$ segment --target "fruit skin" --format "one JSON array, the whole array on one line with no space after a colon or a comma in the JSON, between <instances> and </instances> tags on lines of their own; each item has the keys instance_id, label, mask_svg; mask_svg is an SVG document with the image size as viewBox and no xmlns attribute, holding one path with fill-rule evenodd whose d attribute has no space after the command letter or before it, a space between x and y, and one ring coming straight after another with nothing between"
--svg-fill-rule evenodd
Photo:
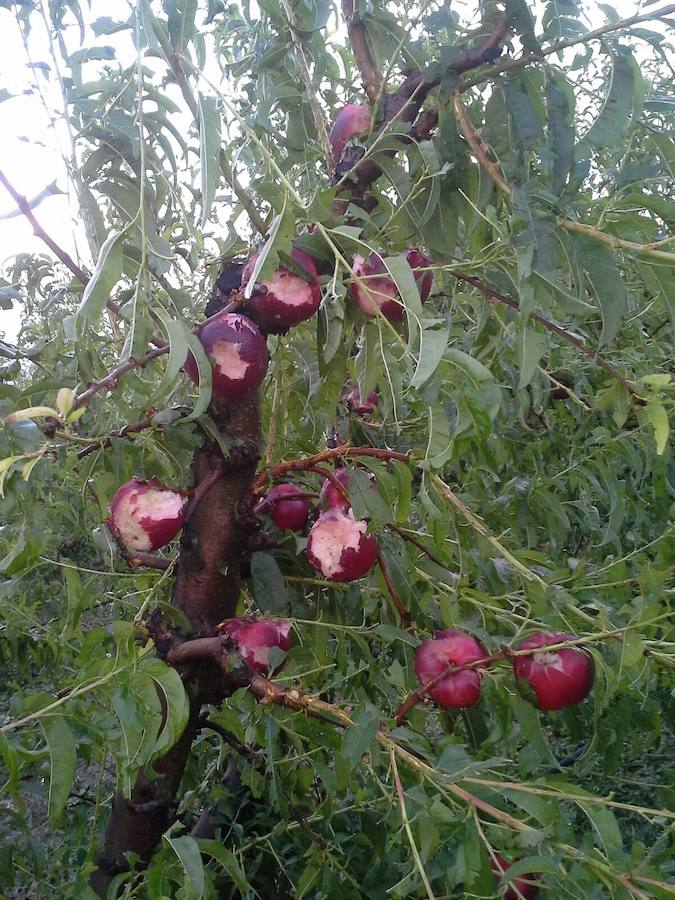
<instances>
[{"instance_id":1,"label":"fruit skin","mask_svg":"<svg viewBox=\"0 0 675 900\"><path fill-rule=\"evenodd\" d=\"M332 509L336 508L349 509L351 505L348 496L342 495L329 479L325 479L322 485L319 496L319 503L325 509ZM334 478L348 490L352 469L345 467L334 470Z\"/></svg>"},{"instance_id":2,"label":"fruit skin","mask_svg":"<svg viewBox=\"0 0 675 900\"><path fill-rule=\"evenodd\" d=\"M300 249L293 247L291 254L292 259L305 269L312 279L311 283L283 267L276 269L271 279L257 283L249 301L252 314L265 330L284 330L310 318L317 312L321 301L321 293L316 266L312 257ZM241 284L243 288L247 284L253 272L259 254L255 254L247 263L243 270Z\"/></svg>"},{"instance_id":3,"label":"fruit skin","mask_svg":"<svg viewBox=\"0 0 675 900\"><path fill-rule=\"evenodd\" d=\"M340 160L347 142L354 136L364 136L369 132L371 121L371 110L366 104L346 104L338 113L330 131L329 140L335 163Z\"/></svg>"},{"instance_id":4,"label":"fruit skin","mask_svg":"<svg viewBox=\"0 0 675 900\"><path fill-rule=\"evenodd\" d=\"M153 552L171 541L182 530L185 520L185 512L188 499L185 492L166 488L156 477L146 481L134 477L119 488L111 500L108 524L115 535L129 550L136 551Z\"/></svg>"},{"instance_id":5,"label":"fruit skin","mask_svg":"<svg viewBox=\"0 0 675 900\"><path fill-rule=\"evenodd\" d=\"M362 401L358 388L355 388L347 395L346 400L348 406L358 415L365 416L372 415L379 403L379 395L375 392L371 392L367 397L365 401Z\"/></svg>"},{"instance_id":6,"label":"fruit skin","mask_svg":"<svg viewBox=\"0 0 675 900\"><path fill-rule=\"evenodd\" d=\"M361 311L369 317L377 316L377 308L389 321L401 322L404 315L404 306L395 283L389 276L386 266L383 260L389 254L372 252L367 259L357 254L353 259L353 275L357 278L363 276L384 276L382 277L369 277L361 283L355 280L351 286L352 297ZM428 298L433 282L433 272L415 273L415 277L422 303ZM415 268L431 265L431 261L416 249L410 249L406 254L409 265Z\"/></svg>"},{"instance_id":7,"label":"fruit skin","mask_svg":"<svg viewBox=\"0 0 675 900\"><path fill-rule=\"evenodd\" d=\"M356 520L351 509L333 508L321 514L310 530L307 547L307 557L309 562L325 578L339 582L350 582L362 577L372 568L377 556L377 543L374 535L366 535L367 522Z\"/></svg>"},{"instance_id":8,"label":"fruit skin","mask_svg":"<svg viewBox=\"0 0 675 900\"><path fill-rule=\"evenodd\" d=\"M539 877L533 874L514 879L504 895L505 900L521 900L521 897L527 900L534 900L539 894L539 889L535 884L527 883ZM495 852L495 859L490 855L490 865L493 871L500 877L507 871L510 866L508 862L499 854Z\"/></svg>"},{"instance_id":9,"label":"fruit skin","mask_svg":"<svg viewBox=\"0 0 675 900\"><path fill-rule=\"evenodd\" d=\"M213 373L213 393L215 397L226 400L236 400L255 390L263 381L267 371L268 357L266 342L256 325L242 314L222 313L207 323L199 334L199 340L212 363ZM198 367L193 354L189 353L183 369L193 382L199 383Z\"/></svg>"},{"instance_id":10,"label":"fruit skin","mask_svg":"<svg viewBox=\"0 0 675 900\"><path fill-rule=\"evenodd\" d=\"M434 638L425 639L417 648L415 660L415 672L419 683L424 684L439 674L451 663L458 666L479 660L487 656L486 648L474 637L458 630L435 631ZM439 705L449 708L468 708L477 704L480 698L482 676L477 669L468 669L449 674L428 692Z\"/></svg>"},{"instance_id":11,"label":"fruit skin","mask_svg":"<svg viewBox=\"0 0 675 900\"><path fill-rule=\"evenodd\" d=\"M272 488L265 497L265 505L269 510L270 517L276 526L281 530L302 531L307 523L310 511L310 505L300 489L296 485L289 483L282 483Z\"/></svg>"},{"instance_id":12,"label":"fruit skin","mask_svg":"<svg viewBox=\"0 0 675 900\"><path fill-rule=\"evenodd\" d=\"M567 648L550 652L546 651L546 647L576 639L575 636L565 633L551 633L539 632L532 635L520 644L516 649L523 650L542 648L541 652L526 656L515 657L513 661L513 670L520 687L531 688L536 696L536 706L543 711L551 711L578 704L591 692L594 678L594 666L592 658L588 652L579 648Z\"/></svg>"},{"instance_id":13,"label":"fruit skin","mask_svg":"<svg viewBox=\"0 0 675 900\"><path fill-rule=\"evenodd\" d=\"M221 629L221 633L226 634L238 645L239 653L250 668L260 672L266 672L270 670L269 651L272 647L278 647L284 651L288 651L292 645L290 636L291 624L281 619L240 617L226 622Z\"/></svg>"}]
</instances>

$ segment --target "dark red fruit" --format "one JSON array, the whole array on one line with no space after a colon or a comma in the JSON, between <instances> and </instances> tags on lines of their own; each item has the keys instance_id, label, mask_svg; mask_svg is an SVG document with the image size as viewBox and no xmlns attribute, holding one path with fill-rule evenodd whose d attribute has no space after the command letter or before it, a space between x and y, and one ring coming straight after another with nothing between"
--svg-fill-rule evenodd
<instances>
[{"instance_id":1,"label":"dark red fruit","mask_svg":"<svg viewBox=\"0 0 675 900\"><path fill-rule=\"evenodd\" d=\"M367 522L356 520L351 509L334 508L322 513L310 530L307 548L307 557L311 565L320 572L324 578L340 582L350 582L362 577L373 567L377 553L377 543L374 536L366 534Z\"/></svg>"},{"instance_id":2,"label":"dark red fruit","mask_svg":"<svg viewBox=\"0 0 675 900\"><path fill-rule=\"evenodd\" d=\"M295 485L288 482L274 486L267 494L265 498L265 505L268 509L270 517L277 527L282 530L302 531L306 525L310 510L310 505L300 489Z\"/></svg>"},{"instance_id":3,"label":"dark red fruit","mask_svg":"<svg viewBox=\"0 0 675 900\"><path fill-rule=\"evenodd\" d=\"M436 631L434 637L424 640L417 649L415 660L415 670L418 681L423 685L441 673L451 663L458 666L485 658L487 653L482 644L474 637L458 630ZM467 708L476 705L480 698L482 676L477 669L467 669L446 675L428 693L440 705L450 708Z\"/></svg>"},{"instance_id":4,"label":"dark red fruit","mask_svg":"<svg viewBox=\"0 0 675 900\"><path fill-rule=\"evenodd\" d=\"M556 400L567 400L569 397L569 392L565 388L561 387L555 387L551 389L550 394L551 399Z\"/></svg>"},{"instance_id":5,"label":"dark red fruit","mask_svg":"<svg viewBox=\"0 0 675 900\"><path fill-rule=\"evenodd\" d=\"M356 305L367 315L373 317L378 314L378 310L391 321L402 321L404 313L404 306L395 282L390 278L383 259L389 254L372 252L367 259L355 254L353 261L353 274L356 279L363 277L363 281L354 280L351 290ZM433 273L429 271L415 271L415 277L422 302L428 298L433 283ZM406 254L410 267L415 270L433 264L419 250L411 249Z\"/></svg>"},{"instance_id":6,"label":"dark red fruit","mask_svg":"<svg viewBox=\"0 0 675 900\"><path fill-rule=\"evenodd\" d=\"M270 280L256 283L254 290L249 301L257 319L265 329L272 327L285 329L308 319L316 313L320 305L321 295L317 271L313 258L306 253L294 247L290 256L311 276L311 282L282 267L277 269ZM247 263L242 274L242 287L247 284L253 272L258 256L256 253Z\"/></svg>"},{"instance_id":7,"label":"dark red fruit","mask_svg":"<svg viewBox=\"0 0 675 900\"><path fill-rule=\"evenodd\" d=\"M152 552L170 542L180 531L184 525L187 497L184 492L167 488L154 478L146 482L134 477L118 489L110 504L110 515L108 523L112 531L129 550Z\"/></svg>"},{"instance_id":8,"label":"dark red fruit","mask_svg":"<svg viewBox=\"0 0 675 900\"><path fill-rule=\"evenodd\" d=\"M286 652L291 648L290 625L286 620L266 618L256 619L241 617L226 622L221 631L230 637L238 646L240 654L250 668L262 672L266 672L270 669L269 652L271 648L276 647Z\"/></svg>"},{"instance_id":9,"label":"dark red fruit","mask_svg":"<svg viewBox=\"0 0 675 900\"><path fill-rule=\"evenodd\" d=\"M363 416L372 415L379 403L379 397L376 392L372 392L367 396L366 400L362 402L359 390L355 387L347 396L346 401L348 406L357 414Z\"/></svg>"},{"instance_id":10,"label":"dark red fruit","mask_svg":"<svg viewBox=\"0 0 675 900\"><path fill-rule=\"evenodd\" d=\"M574 640L574 636L566 633L548 633L538 632L522 642L517 649L524 650L542 648L540 652L514 658L513 663L514 674L519 683L528 693L528 686L535 692L537 708L546 711L551 711L578 704L591 692L594 678L594 666L592 658L588 652L579 648L568 648L549 652L545 647Z\"/></svg>"},{"instance_id":11,"label":"dark red fruit","mask_svg":"<svg viewBox=\"0 0 675 900\"><path fill-rule=\"evenodd\" d=\"M533 900L539 895L539 888L531 882L539 877L536 875L523 875L525 876L515 878L510 884L504 896L505 900ZM495 854L495 859L490 855L490 865L493 871L500 877L507 871L510 865L500 854Z\"/></svg>"},{"instance_id":12,"label":"dark red fruit","mask_svg":"<svg viewBox=\"0 0 675 900\"><path fill-rule=\"evenodd\" d=\"M199 339L212 363L213 371L213 394L217 397L229 400L238 399L256 389L262 382L267 371L268 359L267 347L264 339L257 327L250 319L240 314L222 313L207 323L199 334ZM189 353L184 368L185 372L195 383L199 384L199 375L196 361L192 353Z\"/></svg>"},{"instance_id":13,"label":"dark red fruit","mask_svg":"<svg viewBox=\"0 0 675 900\"><path fill-rule=\"evenodd\" d=\"M335 469L334 477L339 483L345 487L347 494L342 494L329 479L325 479L320 490L319 501L320 505L325 509L340 508L347 509L351 506L348 494L348 488L352 470L346 467Z\"/></svg>"},{"instance_id":14,"label":"dark red fruit","mask_svg":"<svg viewBox=\"0 0 675 900\"><path fill-rule=\"evenodd\" d=\"M333 156L336 162L340 160L347 142L354 136L364 136L368 134L371 122L371 111L367 105L355 104L348 104L338 112L330 132L329 139Z\"/></svg>"}]
</instances>

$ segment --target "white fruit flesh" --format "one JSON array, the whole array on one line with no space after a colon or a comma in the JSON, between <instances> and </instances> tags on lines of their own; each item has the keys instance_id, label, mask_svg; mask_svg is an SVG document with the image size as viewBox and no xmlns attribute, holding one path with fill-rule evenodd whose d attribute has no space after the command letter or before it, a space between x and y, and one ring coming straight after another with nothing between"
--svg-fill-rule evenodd
<instances>
[{"instance_id":1,"label":"white fruit flesh","mask_svg":"<svg viewBox=\"0 0 675 900\"><path fill-rule=\"evenodd\" d=\"M269 293L274 294L278 301L288 306L295 307L313 304L312 289L308 282L301 278L283 270L277 270L272 280L263 282L262 283Z\"/></svg>"},{"instance_id":2,"label":"white fruit flesh","mask_svg":"<svg viewBox=\"0 0 675 900\"><path fill-rule=\"evenodd\" d=\"M249 367L250 363L240 357L241 344L224 341L216 341L209 352L220 372L228 378L236 381L244 378Z\"/></svg>"},{"instance_id":3,"label":"white fruit flesh","mask_svg":"<svg viewBox=\"0 0 675 900\"><path fill-rule=\"evenodd\" d=\"M367 529L367 523L363 521L356 521L351 510L350 510L341 515L332 516L324 521L319 520L312 529L311 540L311 552L320 564L322 572L326 578L342 572L341 559L343 552L348 549L358 550L361 540Z\"/></svg>"},{"instance_id":4,"label":"white fruit flesh","mask_svg":"<svg viewBox=\"0 0 675 900\"><path fill-rule=\"evenodd\" d=\"M151 548L151 538L141 524L142 519L149 518L155 521L169 519L174 519L181 515L186 500L182 495L172 491L160 491L139 487L139 490L128 494L115 512L114 523L126 546L131 550L146 551Z\"/></svg>"}]
</instances>

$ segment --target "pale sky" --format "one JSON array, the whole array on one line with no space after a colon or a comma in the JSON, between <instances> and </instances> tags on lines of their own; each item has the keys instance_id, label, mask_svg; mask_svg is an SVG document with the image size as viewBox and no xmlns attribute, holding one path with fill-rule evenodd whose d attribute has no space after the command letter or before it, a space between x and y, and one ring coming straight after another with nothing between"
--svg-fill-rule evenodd
<instances>
[{"instance_id":1,"label":"pale sky","mask_svg":"<svg viewBox=\"0 0 675 900\"><path fill-rule=\"evenodd\" d=\"M46 29L36 15L30 17L33 25L28 41L30 56L29 61L14 11L0 7L0 97L3 89L18 96L0 103L0 168L17 189L30 198L54 181L65 192L68 188L63 156L69 154L67 134L59 120L62 116L61 96L50 55ZM87 248L82 237L77 207L70 208L66 194L48 197L35 211L39 221L62 247L77 258L79 248L84 255L83 264L91 266ZM31 227L21 215L8 219L0 219L0 269L7 259L20 252L43 252L46 248L33 236ZM129 17L129 6L125 0L91 0L90 8L81 6L87 22L106 16L123 22ZM136 57L129 30L112 35L101 35L95 42L98 46L112 45L123 65L130 65ZM15 338L19 315L16 307L10 311L0 310L0 332L10 341ZM619 15L628 17L640 8L629 0L615 0L613 5ZM66 29L65 38L71 52L77 49L80 29L76 26ZM0 216L14 209L12 200L0 185ZM23 94L37 83L57 123L53 126L38 92ZM30 60L34 63L48 62L52 68L46 77L40 69L29 67ZM601 23L605 18L596 8L592 13L593 22ZM101 63L93 63L89 76L85 65L83 78L95 77L95 67ZM87 47L93 43L93 34L89 31L85 40Z\"/></svg>"}]
</instances>

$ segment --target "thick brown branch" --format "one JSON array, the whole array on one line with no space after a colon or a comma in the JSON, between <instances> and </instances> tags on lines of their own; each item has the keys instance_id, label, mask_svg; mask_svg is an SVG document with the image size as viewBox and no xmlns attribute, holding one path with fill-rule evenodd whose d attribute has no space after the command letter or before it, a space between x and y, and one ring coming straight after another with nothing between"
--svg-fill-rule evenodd
<instances>
[{"instance_id":1,"label":"thick brown branch","mask_svg":"<svg viewBox=\"0 0 675 900\"><path fill-rule=\"evenodd\" d=\"M556 334L575 346L598 366L606 371L621 384L636 405L644 406L646 402L620 372L599 354L586 345L582 340L555 323L535 312L531 312L529 317L543 326L548 331ZM519 310L519 303L513 298L494 289L477 278L455 269L450 269L449 273L457 280L470 284L482 293L487 299L504 304L515 310Z\"/></svg>"},{"instance_id":2,"label":"thick brown branch","mask_svg":"<svg viewBox=\"0 0 675 900\"><path fill-rule=\"evenodd\" d=\"M630 17L612 22L578 36L560 41L543 50L541 54L532 52L517 58L503 61L486 68L475 76L460 83L457 88L459 92L464 92L504 73L512 72L573 46L600 38L609 33L615 32L646 21L663 18L675 14L675 3L657 10Z\"/></svg>"},{"instance_id":3,"label":"thick brown branch","mask_svg":"<svg viewBox=\"0 0 675 900\"><path fill-rule=\"evenodd\" d=\"M342 0L341 4L342 12L347 28L347 32L357 66L360 72L365 92L371 104L375 105L379 97L381 84L381 77L372 58L368 44L364 25L354 8L356 0Z\"/></svg>"}]
</instances>

